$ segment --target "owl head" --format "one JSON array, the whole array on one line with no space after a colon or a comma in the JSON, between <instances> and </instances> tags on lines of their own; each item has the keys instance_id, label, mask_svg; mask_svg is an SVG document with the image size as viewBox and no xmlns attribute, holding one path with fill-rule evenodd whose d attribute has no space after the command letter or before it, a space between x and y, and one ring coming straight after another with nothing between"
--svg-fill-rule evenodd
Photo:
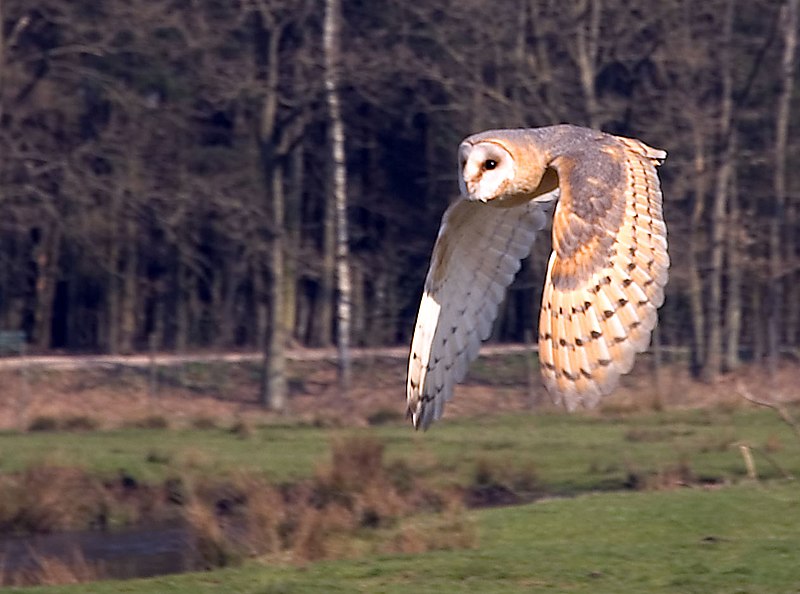
<instances>
[{"instance_id":1,"label":"owl head","mask_svg":"<svg viewBox=\"0 0 800 594\"><path fill-rule=\"evenodd\" d=\"M490 203L499 206L510 206L535 197L553 189L552 180L548 180L548 188L541 187L547 166L539 151L533 150L519 135L518 130L495 130L471 136L462 141L458 151L459 173L459 184L461 193L466 199Z\"/></svg>"}]
</instances>

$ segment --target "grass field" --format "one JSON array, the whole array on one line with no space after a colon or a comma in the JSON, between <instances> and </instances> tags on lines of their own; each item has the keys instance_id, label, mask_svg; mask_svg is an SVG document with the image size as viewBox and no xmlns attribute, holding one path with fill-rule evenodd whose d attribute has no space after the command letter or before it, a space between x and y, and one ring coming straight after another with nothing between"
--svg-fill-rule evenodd
<instances>
[{"instance_id":1,"label":"grass field","mask_svg":"<svg viewBox=\"0 0 800 594\"><path fill-rule=\"evenodd\" d=\"M573 498L545 500L529 505L472 512L480 532L476 548L318 563L300 567L250 563L240 568L151 579L7 591L87 594L168 592L178 594L224 592L248 594L284 594L310 592L422 593L457 592L567 592L786 593L800 590L800 566L796 552L800 549L800 491L795 484L748 485L715 490L689 489L654 492L588 494Z\"/></svg>"},{"instance_id":2,"label":"grass field","mask_svg":"<svg viewBox=\"0 0 800 594\"><path fill-rule=\"evenodd\" d=\"M154 484L176 475L219 476L250 472L276 484L305 480L330 462L330 444L341 437L372 436L385 445L386 463L403 460L418 480L440 487L501 485L530 498L546 497L532 504L466 512L476 534L473 546L409 555L367 553L354 559L295 564L276 554L235 568L152 579L19 589L23 592L177 592L236 592L256 594L312 592L800 592L800 487L787 476L800 476L800 441L773 411L744 406L630 414L520 414L446 420L425 433L414 432L403 422L364 428L326 428L295 424L257 426L243 432L201 423L204 428L162 429L129 428L103 431L0 433L0 474L11 475L35 464L78 466L95 476L116 477L122 472L140 482ZM438 517L415 514L401 521L419 532L439 530ZM753 453L759 482L748 479L740 447L744 445ZM385 526L364 538L391 538L395 526Z\"/></svg>"},{"instance_id":3,"label":"grass field","mask_svg":"<svg viewBox=\"0 0 800 594\"><path fill-rule=\"evenodd\" d=\"M521 471L534 474L544 492L570 494L581 491L625 488L629 481L680 471L706 482L723 482L743 476L746 471L738 446L742 444L751 446L761 478L779 477L787 473L800 476L800 443L773 411L741 407L729 410L700 409L624 415L574 414L519 414L444 421L427 432L415 432L404 422L365 428L323 428L300 425L269 425L255 428L244 436L221 426L204 429L120 429L107 431L0 433L0 473L5 474L42 462L80 466L93 473L111 476L123 471L145 482L162 480L170 474L194 470L219 474L242 470L263 473L270 482L281 483L310 476L327 459L331 440L348 435L373 435L385 443L387 459L406 459L419 477L445 484L464 484L471 480L477 465L497 468L499 474Z\"/></svg>"}]
</instances>

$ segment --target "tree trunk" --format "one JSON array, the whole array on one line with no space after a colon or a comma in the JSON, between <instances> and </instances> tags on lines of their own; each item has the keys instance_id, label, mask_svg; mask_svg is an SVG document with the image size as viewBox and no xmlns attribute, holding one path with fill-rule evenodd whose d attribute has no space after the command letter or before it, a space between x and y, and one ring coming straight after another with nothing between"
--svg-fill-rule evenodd
<instances>
[{"instance_id":1,"label":"tree trunk","mask_svg":"<svg viewBox=\"0 0 800 594\"><path fill-rule=\"evenodd\" d=\"M587 125L592 128L599 128L602 122L599 113L597 95L595 85L599 38L600 18L602 11L601 0L583 0L578 7L577 33L575 39L580 82L583 93Z\"/></svg>"},{"instance_id":2,"label":"tree trunk","mask_svg":"<svg viewBox=\"0 0 800 594\"><path fill-rule=\"evenodd\" d=\"M38 347L44 349L50 348L52 336L53 309L59 270L59 259L61 247L62 234L59 224L55 223L49 226L43 225L41 229L42 234L35 256L37 274L35 284L35 320L34 333L32 342Z\"/></svg>"},{"instance_id":3,"label":"tree trunk","mask_svg":"<svg viewBox=\"0 0 800 594\"><path fill-rule=\"evenodd\" d=\"M727 283L725 319L725 371L733 371L738 367L740 362L739 352L742 323L742 281L744 260L742 256L743 247L739 244L744 238L739 206L736 168L733 169L729 191L729 202L728 221L726 233L727 269ZM735 144L735 135L731 142Z\"/></svg>"},{"instance_id":4,"label":"tree trunk","mask_svg":"<svg viewBox=\"0 0 800 594\"><path fill-rule=\"evenodd\" d=\"M106 306L107 310L105 335L106 339L106 348L109 354L119 354L119 342L121 290L119 273L121 242L120 206L123 200L123 188L116 188L113 192L109 215L111 228L113 232L110 240L107 269L107 299Z\"/></svg>"},{"instance_id":5,"label":"tree trunk","mask_svg":"<svg viewBox=\"0 0 800 594\"><path fill-rule=\"evenodd\" d=\"M334 287L336 268L336 214L334 201L329 195L326 200L323 225L323 239L321 265L318 293L315 298L314 313L312 320L311 342L313 346L330 346L332 342Z\"/></svg>"},{"instance_id":6,"label":"tree trunk","mask_svg":"<svg viewBox=\"0 0 800 594\"><path fill-rule=\"evenodd\" d=\"M796 231L800 222L799 218L800 204L796 185L793 193L786 183L787 196L786 215L784 219L784 252L786 261L794 266L793 278L787 276L786 281L787 290L784 302L786 309L786 323L784 324L786 344L798 348L800 339L800 276L797 271L797 264L800 258L800 240ZM798 30L800 26L800 2L796 0L787 0L784 35L784 60L782 66L784 81L785 104L786 112L791 112L792 91L796 89ZM791 113L785 117L791 122ZM797 143L795 145L794 155L797 150Z\"/></svg>"},{"instance_id":7,"label":"tree trunk","mask_svg":"<svg viewBox=\"0 0 800 594\"><path fill-rule=\"evenodd\" d=\"M787 0L781 10L781 20L783 27L783 53L781 63L780 87L775 118L775 163L773 180L774 196L774 209L770 227L769 256L769 265L771 286L768 319L768 368L773 378L777 370L780 344L781 327L783 323L783 305L784 286L782 255L783 226L787 203L787 174L786 170L787 152L796 56L798 17L798 0ZM796 233L796 229L789 229L788 235Z\"/></svg>"},{"instance_id":8,"label":"tree trunk","mask_svg":"<svg viewBox=\"0 0 800 594\"><path fill-rule=\"evenodd\" d=\"M216 349L229 349L235 345L237 324L236 313L236 290L239 278L239 263L234 256L224 258L220 266L213 270L211 281L211 293L210 316L213 324L211 342L211 346Z\"/></svg>"},{"instance_id":9,"label":"tree trunk","mask_svg":"<svg viewBox=\"0 0 800 594\"><path fill-rule=\"evenodd\" d=\"M688 259L687 263L688 287L692 333L692 372L697 375L702 369L705 363L706 343L702 277L699 270L699 263L702 256L702 242L701 231L706 189L705 184L705 154L701 124L695 118L694 127L694 205L691 215L688 242Z\"/></svg>"},{"instance_id":10,"label":"tree trunk","mask_svg":"<svg viewBox=\"0 0 800 594\"><path fill-rule=\"evenodd\" d=\"M760 323L751 324L752 332L753 354L753 359L759 361L763 359L767 350L764 325ZM751 317L756 320L762 320L766 317L762 305L763 301L762 290L762 286L758 284L751 287Z\"/></svg>"},{"instance_id":11,"label":"tree trunk","mask_svg":"<svg viewBox=\"0 0 800 594\"><path fill-rule=\"evenodd\" d=\"M4 110L5 73L6 69L5 52L6 47L5 32L4 0L0 0L0 122L3 122Z\"/></svg>"},{"instance_id":12,"label":"tree trunk","mask_svg":"<svg viewBox=\"0 0 800 594\"><path fill-rule=\"evenodd\" d=\"M302 144L298 144L292 151L289 158L290 164L290 182L286 191L285 238L285 250L284 291L285 307L284 318L287 334L287 339L296 337L298 326L298 274L298 255L301 250L301 209L303 197L303 181L304 171L303 148Z\"/></svg>"},{"instance_id":13,"label":"tree trunk","mask_svg":"<svg viewBox=\"0 0 800 594\"><path fill-rule=\"evenodd\" d=\"M134 349L137 326L138 289L138 257L136 224L131 214L126 221L124 235L124 253L123 258L124 264L122 274L122 296L120 304L120 324L119 347L120 352L124 354L132 353Z\"/></svg>"},{"instance_id":14,"label":"tree trunk","mask_svg":"<svg viewBox=\"0 0 800 594\"><path fill-rule=\"evenodd\" d=\"M265 354L264 365L262 373L265 379L268 374L268 364L269 360L267 348L267 341L269 330L269 319L270 315L267 303L267 290L265 286L264 271L259 267L255 267L252 272L253 278L253 292L255 303L255 325L256 349ZM269 399L266 390L266 381L262 381L262 390L260 397L260 402L267 408L269 404Z\"/></svg>"},{"instance_id":15,"label":"tree trunk","mask_svg":"<svg viewBox=\"0 0 800 594\"><path fill-rule=\"evenodd\" d=\"M190 338L190 314L189 309L190 297L191 272L188 266L184 261L184 257L181 250L176 248L177 253L175 259L176 266L174 295L176 300L175 303L175 321L174 340L173 347L177 353L181 354L186 352Z\"/></svg>"},{"instance_id":16,"label":"tree trunk","mask_svg":"<svg viewBox=\"0 0 800 594\"><path fill-rule=\"evenodd\" d=\"M349 264L349 239L347 223L347 179L345 149L345 136L339 96L341 21L341 0L326 0L323 40L324 45L325 65L324 79L328 110L331 159L332 182L330 190L335 212L336 234L337 322L338 374L342 396L346 397L349 391L351 371L350 351L351 291Z\"/></svg>"},{"instance_id":17,"label":"tree trunk","mask_svg":"<svg viewBox=\"0 0 800 594\"><path fill-rule=\"evenodd\" d=\"M261 399L271 410L282 411L286 410L288 394L286 376L286 359L285 355L287 336L285 315L285 289L284 210L283 167L281 162L275 164L271 171L272 209L274 231L271 248L270 274L271 278L269 293L269 328L265 354L266 369L264 394Z\"/></svg>"},{"instance_id":18,"label":"tree trunk","mask_svg":"<svg viewBox=\"0 0 800 594\"><path fill-rule=\"evenodd\" d=\"M730 182L735 156L733 151L732 130L733 108L733 70L732 42L734 8L735 0L728 0L726 4L720 70L722 81L721 109L718 130L718 134L722 144L722 160L718 166L710 221L711 243L708 298L707 303L708 340L703 370L703 376L706 381L714 381L721 372L723 351L722 339L723 335L723 317L722 288L725 240L726 213Z\"/></svg>"},{"instance_id":19,"label":"tree trunk","mask_svg":"<svg viewBox=\"0 0 800 594\"><path fill-rule=\"evenodd\" d=\"M268 7L263 6L255 13L255 56L257 75L263 86L263 95L259 117L257 137L258 155L264 199L267 203L266 211L272 214L272 219L265 233L271 236L268 244L270 252L269 267L270 280L267 319L259 322L267 322L267 333L264 343L264 356L260 397L261 404L275 411L285 410L288 397L287 391L285 354L286 338L284 314L285 204L283 182L284 164L278 153L277 129L279 68L281 31L273 19ZM257 294L259 307L263 307L263 292ZM256 263L256 275L260 275L262 267Z\"/></svg>"},{"instance_id":20,"label":"tree trunk","mask_svg":"<svg viewBox=\"0 0 800 594\"><path fill-rule=\"evenodd\" d=\"M362 263L356 263L350 268L351 276L351 297L352 307L351 338L354 345L364 345L363 339L366 326L366 317L369 311L375 311L375 308L368 308L366 301L365 276Z\"/></svg>"},{"instance_id":21,"label":"tree trunk","mask_svg":"<svg viewBox=\"0 0 800 594\"><path fill-rule=\"evenodd\" d=\"M798 339L800 339L800 287L796 278L794 282L789 283L787 292L786 307L785 340L786 344L794 348L798 347Z\"/></svg>"}]
</instances>

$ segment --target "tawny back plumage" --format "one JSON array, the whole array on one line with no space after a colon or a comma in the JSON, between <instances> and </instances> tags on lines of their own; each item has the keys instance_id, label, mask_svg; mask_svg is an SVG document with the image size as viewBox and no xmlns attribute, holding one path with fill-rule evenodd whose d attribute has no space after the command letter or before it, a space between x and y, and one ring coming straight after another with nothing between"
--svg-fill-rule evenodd
<instances>
[{"instance_id":1,"label":"tawny back plumage","mask_svg":"<svg viewBox=\"0 0 800 594\"><path fill-rule=\"evenodd\" d=\"M489 131L467 138L459 148L461 199L446 211L433 253L412 343L407 386L408 409L416 426L425 426L442 414L443 406L477 354L481 341L487 339L500 302L534 239L554 198L561 193L553 218L553 252L549 260L539 324L539 355L544 382L549 391L570 409L580 404L590 406L613 389L619 376L630 371L635 354L647 347L663 297L669 263L658 178L654 169L667 154L639 141L572 126L556 126L542 129Z\"/></svg>"}]
</instances>

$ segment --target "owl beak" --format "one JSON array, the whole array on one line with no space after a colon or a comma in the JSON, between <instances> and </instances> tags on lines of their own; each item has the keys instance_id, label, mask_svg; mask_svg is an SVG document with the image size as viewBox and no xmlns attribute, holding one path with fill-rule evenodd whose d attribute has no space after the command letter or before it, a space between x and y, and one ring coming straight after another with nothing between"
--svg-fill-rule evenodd
<instances>
[{"instance_id":1,"label":"owl beak","mask_svg":"<svg viewBox=\"0 0 800 594\"><path fill-rule=\"evenodd\" d=\"M459 185L461 194L467 199L472 200L476 200L475 194L476 192L476 180L472 177L468 177L463 171L459 178Z\"/></svg>"}]
</instances>

